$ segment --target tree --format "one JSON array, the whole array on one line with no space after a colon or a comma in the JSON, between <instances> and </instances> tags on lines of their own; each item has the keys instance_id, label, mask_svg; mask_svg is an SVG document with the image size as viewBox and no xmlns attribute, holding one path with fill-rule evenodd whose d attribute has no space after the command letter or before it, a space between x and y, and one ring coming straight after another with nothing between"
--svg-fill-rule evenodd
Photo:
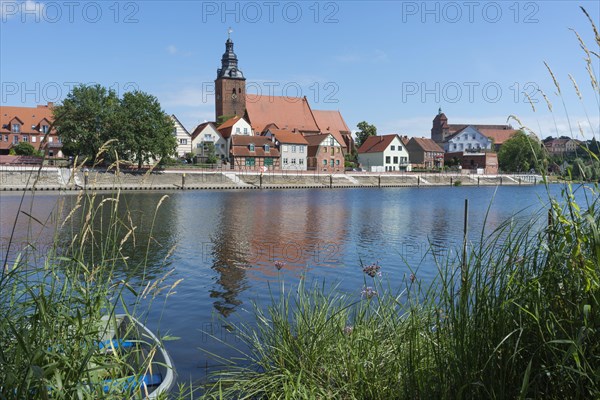
<instances>
[{"instance_id":1,"label":"tree","mask_svg":"<svg viewBox=\"0 0 600 400\"><path fill-rule=\"evenodd\" d=\"M356 147L359 148L366 140L370 136L377 136L377 130L375 126L369 124L365 121L363 121L359 123L358 122L357 126L359 130L356 134Z\"/></svg>"},{"instance_id":2,"label":"tree","mask_svg":"<svg viewBox=\"0 0 600 400\"><path fill-rule=\"evenodd\" d=\"M162 109L156 97L139 91L125 93L120 103L117 120L121 123L115 131L118 142L118 154L123 158L137 163L139 168L153 158L158 159L171 156L176 152L177 142L173 132L175 128L173 121Z\"/></svg>"},{"instance_id":3,"label":"tree","mask_svg":"<svg viewBox=\"0 0 600 400\"><path fill-rule=\"evenodd\" d=\"M57 132L63 144L63 151L67 155L78 156L86 158L90 161L95 161L101 147L105 142L114 137L114 130L117 125L116 114L119 107L119 100L114 90L108 90L100 85L89 86L81 85L73 88L61 105L54 107L53 112Z\"/></svg>"},{"instance_id":4,"label":"tree","mask_svg":"<svg viewBox=\"0 0 600 400\"><path fill-rule=\"evenodd\" d=\"M39 155L39 152L35 150L34 146L27 142L19 142L19 143L11 148L10 153L15 154L13 155L28 156L35 156Z\"/></svg>"},{"instance_id":5,"label":"tree","mask_svg":"<svg viewBox=\"0 0 600 400\"><path fill-rule=\"evenodd\" d=\"M498 156L499 165L502 170L506 172L525 172L534 169L540 170L544 164L545 157L545 153L539 140L527 135L523 131L519 131L505 142L500 149Z\"/></svg>"}]
</instances>

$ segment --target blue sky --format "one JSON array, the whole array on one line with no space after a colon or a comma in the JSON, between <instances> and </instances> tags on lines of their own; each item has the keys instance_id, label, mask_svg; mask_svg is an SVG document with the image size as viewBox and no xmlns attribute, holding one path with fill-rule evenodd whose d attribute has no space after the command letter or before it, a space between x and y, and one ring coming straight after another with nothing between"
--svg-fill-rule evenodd
<instances>
[{"instance_id":1,"label":"blue sky","mask_svg":"<svg viewBox=\"0 0 600 400\"><path fill-rule=\"evenodd\" d=\"M214 81L229 27L249 92L308 97L312 108L340 110L351 130L363 119L377 126L379 134L399 133L411 136L430 136L431 122L440 106L452 123L505 123L510 115L518 116L522 123L542 137L565 135L581 138L580 125L585 138L598 137L600 121L598 93L592 89L582 49L570 27L577 31L590 49L599 53L590 24L578 7L583 5L599 26L600 7L596 1L502 1L490 2L468 1L431 2L415 1L261 1L239 2L205 1L1 1L0 54L1 105L33 105L50 101L60 102L75 83L99 83L122 92L136 88L157 96L166 113L175 114L190 131L202 121L214 119ZM543 62L548 62L561 86L560 97ZM580 102L568 74L576 80L583 98ZM592 64L597 79L600 69L597 57ZM550 112L540 89L546 94L554 111ZM522 92L527 92L534 102L535 112Z\"/></svg>"}]
</instances>

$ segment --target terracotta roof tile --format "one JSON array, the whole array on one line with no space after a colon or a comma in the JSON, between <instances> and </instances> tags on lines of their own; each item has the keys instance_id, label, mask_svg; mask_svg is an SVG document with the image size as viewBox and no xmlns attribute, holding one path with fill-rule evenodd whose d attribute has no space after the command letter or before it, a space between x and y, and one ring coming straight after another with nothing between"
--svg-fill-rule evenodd
<instances>
[{"instance_id":1,"label":"terracotta roof tile","mask_svg":"<svg viewBox=\"0 0 600 400\"><path fill-rule=\"evenodd\" d=\"M308 145L307 141L303 135L299 133L294 133L289 131L276 129L268 129L275 137L280 143L289 144L299 144Z\"/></svg>"},{"instance_id":2,"label":"terracotta roof tile","mask_svg":"<svg viewBox=\"0 0 600 400\"><path fill-rule=\"evenodd\" d=\"M274 123L280 128L292 131L316 133L320 131L306 98L295 98L283 96L266 96L254 95L248 94L246 102L246 112L251 124L252 128L257 134L262 133L269 124Z\"/></svg>"},{"instance_id":3,"label":"terracotta roof tile","mask_svg":"<svg viewBox=\"0 0 600 400\"><path fill-rule=\"evenodd\" d=\"M443 153L444 151L436 142L431 139L427 138L420 138L414 137L410 139L410 140L424 151L429 152L438 152Z\"/></svg>"},{"instance_id":4,"label":"terracotta roof tile","mask_svg":"<svg viewBox=\"0 0 600 400\"><path fill-rule=\"evenodd\" d=\"M358 150L358 153L362 154L366 153L370 153L383 152L390 144L394 138L399 137L397 134L387 134L389 135L373 136L368 137Z\"/></svg>"},{"instance_id":5,"label":"terracotta roof tile","mask_svg":"<svg viewBox=\"0 0 600 400\"><path fill-rule=\"evenodd\" d=\"M502 144L516 133L519 130L511 129L497 129L481 128L477 128L483 135L493 140L494 145L500 145Z\"/></svg>"},{"instance_id":6,"label":"terracotta roof tile","mask_svg":"<svg viewBox=\"0 0 600 400\"><path fill-rule=\"evenodd\" d=\"M53 120L52 105L50 102L50 105L41 105L34 107L0 106L0 133L11 133L11 126L4 127L9 124L16 117L22 124L20 134L42 134L39 126L42 121L46 120L49 126ZM35 126L35 130L31 128Z\"/></svg>"},{"instance_id":7,"label":"terracotta roof tile","mask_svg":"<svg viewBox=\"0 0 600 400\"><path fill-rule=\"evenodd\" d=\"M231 137L232 143L231 154L236 157L270 157L279 158L280 154L279 150L275 148L269 138L262 136L253 136L233 135ZM249 147L250 143L255 145L254 151L250 151ZM264 148L265 144L270 146L269 152L266 152Z\"/></svg>"}]
</instances>

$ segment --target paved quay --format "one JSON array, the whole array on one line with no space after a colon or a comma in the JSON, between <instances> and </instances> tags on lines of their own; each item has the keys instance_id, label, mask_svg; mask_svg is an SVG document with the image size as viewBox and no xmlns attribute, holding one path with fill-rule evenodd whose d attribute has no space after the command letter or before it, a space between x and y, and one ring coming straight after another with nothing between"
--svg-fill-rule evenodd
<instances>
[{"instance_id":1,"label":"paved quay","mask_svg":"<svg viewBox=\"0 0 600 400\"><path fill-rule=\"evenodd\" d=\"M358 188L401 187L468 186L527 185L542 183L542 177L538 175L490 175L418 173L380 173L354 172L327 174L308 171L270 171L262 173L254 171L234 170L172 170L148 172L92 170L87 171L53 167L0 166L0 191L47 190L62 191L87 189L105 191L128 190L134 191L155 190L173 190L278 189L307 188Z\"/></svg>"}]
</instances>

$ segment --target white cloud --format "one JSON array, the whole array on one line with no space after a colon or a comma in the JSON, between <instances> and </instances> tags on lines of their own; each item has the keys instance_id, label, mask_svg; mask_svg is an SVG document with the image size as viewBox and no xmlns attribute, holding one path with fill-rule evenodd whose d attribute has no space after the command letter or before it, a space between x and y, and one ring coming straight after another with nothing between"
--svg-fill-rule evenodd
<instances>
[{"instance_id":1,"label":"white cloud","mask_svg":"<svg viewBox=\"0 0 600 400\"><path fill-rule=\"evenodd\" d=\"M42 3L31 0L27 0L23 2L4 0L0 0L0 17L3 22L20 15L22 23L30 21L36 22L40 22L44 20L44 4Z\"/></svg>"},{"instance_id":2,"label":"white cloud","mask_svg":"<svg viewBox=\"0 0 600 400\"><path fill-rule=\"evenodd\" d=\"M175 45L171 45L173 44L170 45L166 47L168 53L173 55L177 53L178 51L178 50Z\"/></svg>"}]
</instances>

